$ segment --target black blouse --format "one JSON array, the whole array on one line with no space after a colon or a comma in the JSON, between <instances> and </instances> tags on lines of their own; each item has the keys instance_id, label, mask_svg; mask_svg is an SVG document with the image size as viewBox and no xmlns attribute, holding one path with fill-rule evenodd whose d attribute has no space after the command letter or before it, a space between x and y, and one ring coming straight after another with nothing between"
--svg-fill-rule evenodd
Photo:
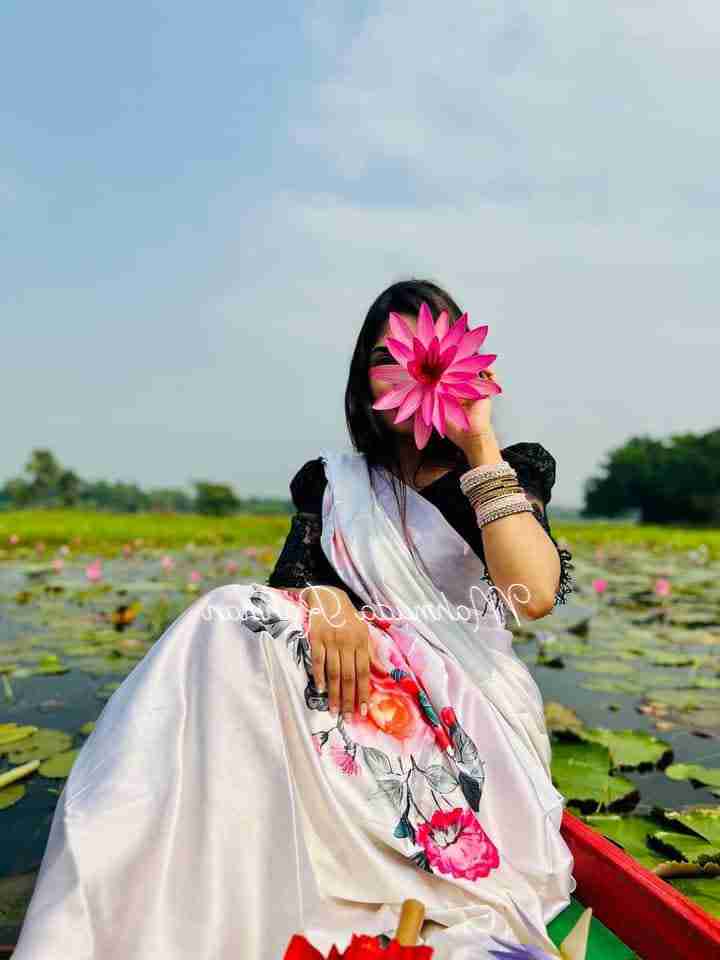
<instances>
[{"instance_id":1,"label":"black blouse","mask_svg":"<svg viewBox=\"0 0 720 960\"><path fill-rule=\"evenodd\" d=\"M290 491L296 512L291 519L291 527L275 566L266 582L268 586L284 588L302 587L310 584L336 586L346 591L356 609L363 607L363 601L355 595L340 577L324 553L320 543L322 524L322 499L327 482L322 458L318 457L305 463L290 481ZM528 496L537 498L543 505L532 503L534 514L554 543L560 558L561 572L554 604L566 602L574 587L572 556L568 550L559 547L551 532L546 512L556 474L556 461L540 443L517 443L502 449L501 455L517 472L519 483ZM467 468L458 465L416 492L433 503L484 563L484 554L482 536L475 512L469 500L460 487L460 478ZM492 583L487 566L484 581Z\"/></svg>"}]
</instances>

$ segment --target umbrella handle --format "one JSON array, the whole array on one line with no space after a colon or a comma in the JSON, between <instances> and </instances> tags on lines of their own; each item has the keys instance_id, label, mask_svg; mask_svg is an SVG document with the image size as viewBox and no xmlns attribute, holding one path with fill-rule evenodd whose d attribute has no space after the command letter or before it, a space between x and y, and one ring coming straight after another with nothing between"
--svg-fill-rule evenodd
<instances>
[{"instance_id":1,"label":"umbrella handle","mask_svg":"<svg viewBox=\"0 0 720 960\"><path fill-rule=\"evenodd\" d=\"M402 905L395 938L401 946L415 946L424 921L425 907L421 901L414 899L406 899Z\"/></svg>"}]
</instances>

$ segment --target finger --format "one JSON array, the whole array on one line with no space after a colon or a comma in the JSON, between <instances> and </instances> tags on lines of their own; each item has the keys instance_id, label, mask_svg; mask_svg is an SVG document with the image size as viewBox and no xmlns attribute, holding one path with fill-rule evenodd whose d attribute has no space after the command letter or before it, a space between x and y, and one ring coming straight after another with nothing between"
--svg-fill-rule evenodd
<instances>
[{"instance_id":1,"label":"finger","mask_svg":"<svg viewBox=\"0 0 720 960\"><path fill-rule=\"evenodd\" d=\"M339 653L336 647L326 648L326 670L328 686L328 696L329 708L332 714L336 715L339 709L340 697L340 660Z\"/></svg>"},{"instance_id":2,"label":"finger","mask_svg":"<svg viewBox=\"0 0 720 960\"><path fill-rule=\"evenodd\" d=\"M340 649L340 658L342 682L342 708L345 720L351 720L355 710L355 695L356 691L355 674L355 649L344 647Z\"/></svg>"},{"instance_id":3,"label":"finger","mask_svg":"<svg viewBox=\"0 0 720 960\"><path fill-rule=\"evenodd\" d=\"M357 696L361 715L366 717L369 697L369 662L370 658L369 649L360 647L355 652L356 679L357 685Z\"/></svg>"},{"instance_id":4,"label":"finger","mask_svg":"<svg viewBox=\"0 0 720 960\"><path fill-rule=\"evenodd\" d=\"M325 673L326 651L324 643L315 640L311 645L312 671L316 689L321 693L326 689Z\"/></svg>"}]
</instances>

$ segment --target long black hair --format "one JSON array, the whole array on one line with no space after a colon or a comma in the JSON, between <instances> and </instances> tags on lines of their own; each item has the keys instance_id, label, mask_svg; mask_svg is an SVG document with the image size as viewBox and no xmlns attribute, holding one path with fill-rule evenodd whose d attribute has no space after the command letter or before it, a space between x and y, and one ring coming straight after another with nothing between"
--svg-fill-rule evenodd
<instances>
[{"instance_id":1,"label":"long black hair","mask_svg":"<svg viewBox=\"0 0 720 960\"><path fill-rule=\"evenodd\" d=\"M372 409L374 400L369 381L370 355L386 325L390 311L417 316L422 302L428 303L435 320L442 310L447 310L451 326L464 312L445 290L429 280L410 279L394 283L379 295L368 311L359 334L351 361L345 396L345 414L352 445L356 451L363 454L369 471L378 467L382 468L391 483L406 534L406 484L398 482L402 475L402 468L397 449L397 435L386 423L380 412ZM413 486L418 472L423 466L434 465L460 466L467 470L471 468L463 451L447 437L442 437L433 430L413 476Z\"/></svg>"}]
</instances>

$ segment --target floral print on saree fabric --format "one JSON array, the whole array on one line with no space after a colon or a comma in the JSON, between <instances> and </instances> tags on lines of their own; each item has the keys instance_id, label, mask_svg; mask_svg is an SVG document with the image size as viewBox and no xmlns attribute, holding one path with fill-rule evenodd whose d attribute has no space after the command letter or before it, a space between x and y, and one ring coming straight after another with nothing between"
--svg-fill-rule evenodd
<instances>
[{"instance_id":1,"label":"floral print on saree fabric","mask_svg":"<svg viewBox=\"0 0 720 960\"><path fill-rule=\"evenodd\" d=\"M478 814L486 771L475 743L461 725L451 704L435 707L423 683L424 653L411 634L395 624L377 619L370 626L372 648L368 715L364 719L357 711L350 722L341 715L310 733L316 752L349 779L367 777L371 784L367 799L395 812L393 836L413 848L407 859L425 871L471 880L485 878L500 862L498 850L481 825ZM266 588L257 584L250 596L252 607L244 622L254 631L267 630L274 638L283 636L289 652L306 677L305 698L307 709L328 714L328 694L318 692L314 681L308 631L309 613L307 605L294 591L281 590L286 599L302 608L301 627L279 616Z\"/></svg>"}]
</instances>

